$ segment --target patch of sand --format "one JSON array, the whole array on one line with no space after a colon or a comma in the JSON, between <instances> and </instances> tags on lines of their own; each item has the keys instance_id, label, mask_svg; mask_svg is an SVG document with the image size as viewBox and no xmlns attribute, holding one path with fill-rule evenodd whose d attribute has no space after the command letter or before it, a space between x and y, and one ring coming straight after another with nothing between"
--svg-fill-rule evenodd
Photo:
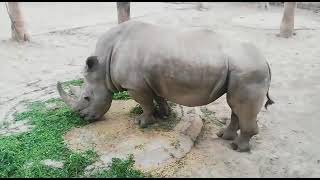
<instances>
[{"instance_id":1,"label":"patch of sand","mask_svg":"<svg viewBox=\"0 0 320 180\"><path fill-rule=\"evenodd\" d=\"M169 129L166 126L162 127L156 124L144 129L139 128L138 126L134 124L134 116L129 113L132 108L136 106L136 102L132 100L124 101L116 101L114 100L110 109L106 114L104 120L95 122L80 128L75 128L65 135L65 141L69 148L76 151L84 151L93 148L100 156L100 161L87 168L91 170L91 171L98 167L101 168L104 164L105 168L114 157L123 158L127 157L129 154L133 154L135 159L137 168L143 169L145 171L151 171L165 166L182 158L190 151L194 144L194 142L201 131L202 127L202 121L199 115L192 111L194 108L182 107L186 110L191 112L188 114L182 114L175 118L179 119L177 125ZM181 106L175 106L174 112L179 111ZM173 118L165 123L175 123Z\"/></svg>"}]
</instances>

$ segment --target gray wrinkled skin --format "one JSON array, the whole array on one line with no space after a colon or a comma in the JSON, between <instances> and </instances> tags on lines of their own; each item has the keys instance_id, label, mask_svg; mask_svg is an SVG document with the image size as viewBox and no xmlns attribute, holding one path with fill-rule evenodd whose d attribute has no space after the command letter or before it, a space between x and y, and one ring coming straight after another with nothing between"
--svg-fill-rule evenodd
<instances>
[{"instance_id":1,"label":"gray wrinkled skin","mask_svg":"<svg viewBox=\"0 0 320 180\"><path fill-rule=\"evenodd\" d=\"M226 93L227 102L232 110L231 121L228 127L216 134L225 140L234 140L231 144L232 149L243 151L250 151L249 142L252 136L258 134L258 127L256 121L257 116L260 111L267 95L268 99L266 106L273 103L268 94L271 78L270 68L266 60L255 46L248 43L243 43L228 40L215 32L208 30L175 30L135 21L128 21L109 30L98 40L94 54L86 60L85 83L77 99L66 94L58 82L58 90L63 100L87 119L96 120L103 116L111 106L112 93L127 90L132 98L140 104L143 109L143 113L135 122L144 128L149 124L154 122L156 114L162 117L169 116L170 111L166 100L189 107L206 105L214 101ZM154 111L154 99L160 106L159 112ZM236 133L240 128L240 136Z\"/></svg>"}]
</instances>

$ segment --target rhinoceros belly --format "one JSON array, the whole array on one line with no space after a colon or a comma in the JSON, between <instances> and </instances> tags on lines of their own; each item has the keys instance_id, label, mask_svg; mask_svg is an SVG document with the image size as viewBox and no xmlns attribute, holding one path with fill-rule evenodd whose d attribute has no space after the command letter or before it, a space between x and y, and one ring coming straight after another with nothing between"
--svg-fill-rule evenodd
<instances>
[{"instance_id":1,"label":"rhinoceros belly","mask_svg":"<svg viewBox=\"0 0 320 180\"><path fill-rule=\"evenodd\" d=\"M211 58L196 59L196 61L191 61L187 59L178 59L174 58L170 59L160 59L161 63L155 64L146 71L147 76L145 76L149 85L157 95L175 103L187 106L199 106L208 104L221 96L225 91L225 86L228 70L227 63L223 61L223 57L215 56Z\"/></svg>"}]
</instances>

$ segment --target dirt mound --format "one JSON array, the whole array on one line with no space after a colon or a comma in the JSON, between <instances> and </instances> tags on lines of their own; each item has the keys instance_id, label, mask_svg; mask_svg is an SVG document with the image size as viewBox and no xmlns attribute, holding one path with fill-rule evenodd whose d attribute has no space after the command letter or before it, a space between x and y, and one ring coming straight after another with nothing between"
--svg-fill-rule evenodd
<instances>
[{"instance_id":1,"label":"dirt mound","mask_svg":"<svg viewBox=\"0 0 320 180\"><path fill-rule=\"evenodd\" d=\"M130 110L136 105L136 101L131 100L127 101L114 101L104 120L92 123L84 127L79 128L75 128L65 135L65 141L69 148L76 151L84 151L93 148L100 156L100 160L96 163L86 169L91 172L101 168L106 167L113 157L124 158L133 153L136 163L136 167L145 171L155 170L160 167L163 167L184 157L192 148L197 137L201 131L203 124L199 114L198 109L179 106L172 108L175 115L166 120L158 120L162 121L151 126L145 129L140 129L134 122L135 115L130 114Z\"/></svg>"}]
</instances>

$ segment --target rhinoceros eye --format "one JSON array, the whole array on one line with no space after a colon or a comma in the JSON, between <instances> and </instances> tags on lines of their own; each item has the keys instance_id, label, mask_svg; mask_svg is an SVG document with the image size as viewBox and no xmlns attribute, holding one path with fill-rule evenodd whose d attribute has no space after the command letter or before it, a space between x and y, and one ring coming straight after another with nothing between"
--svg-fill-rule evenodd
<instances>
[{"instance_id":1,"label":"rhinoceros eye","mask_svg":"<svg viewBox=\"0 0 320 180\"><path fill-rule=\"evenodd\" d=\"M85 100L90 101L90 98L88 97L84 97Z\"/></svg>"}]
</instances>

